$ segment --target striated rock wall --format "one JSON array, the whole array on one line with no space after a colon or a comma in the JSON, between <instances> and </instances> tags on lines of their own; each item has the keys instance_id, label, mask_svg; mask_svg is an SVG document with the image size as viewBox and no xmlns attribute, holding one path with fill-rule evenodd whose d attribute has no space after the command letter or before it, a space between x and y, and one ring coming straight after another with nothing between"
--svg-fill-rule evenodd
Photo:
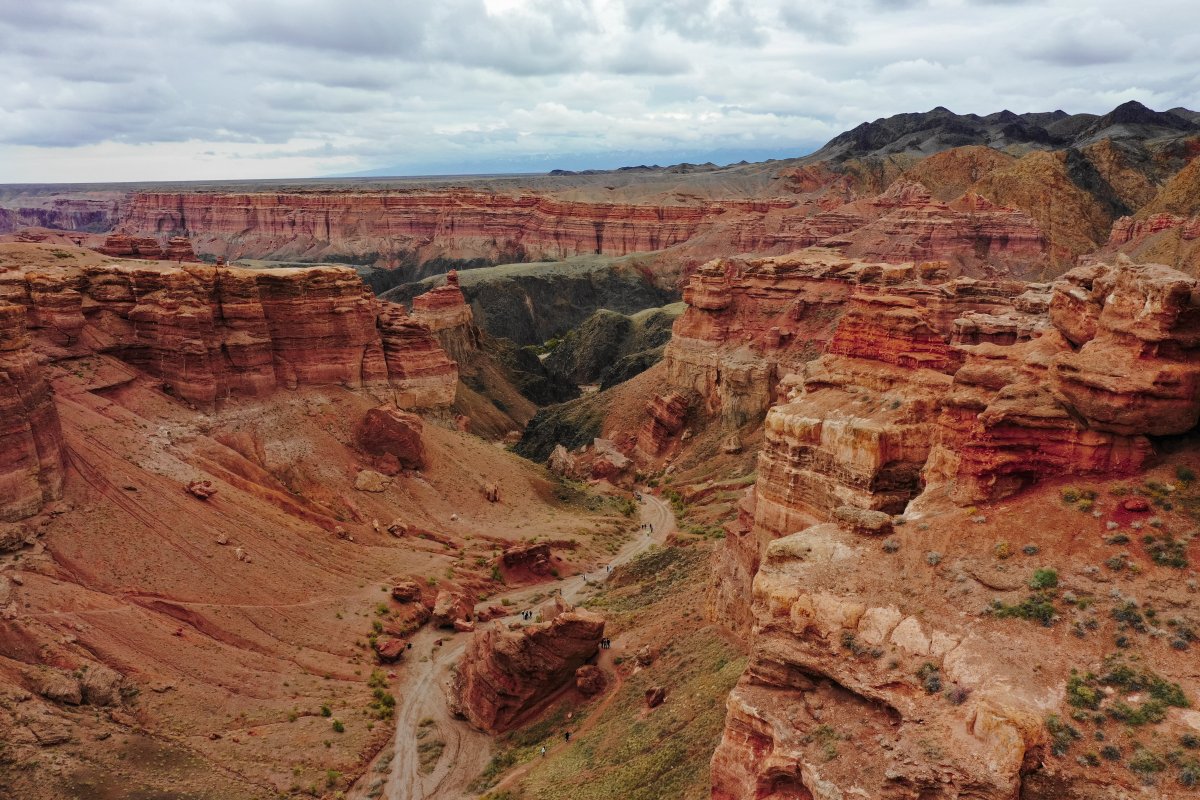
<instances>
[{"instance_id":1,"label":"striated rock wall","mask_svg":"<svg viewBox=\"0 0 1200 800\"><path fill-rule=\"evenodd\" d=\"M163 260L181 262L195 262L199 261L194 252L190 240L183 236L172 236L163 244L155 237L137 237L121 233L114 233L107 236L103 244L95 249L104 254L124 258L136 258L152 260Z\"/></svg>"},{"instance_id":2,"label":"striated rock wall","mask_svg":"<svg viewBox=\"0 0 1200 800\"><path fill-rule=\"evenodd\" d=\"M0 302L0 522L13 521L38 513L44 503L61 498L64 469L63 438L56 407L25 328L25 310L19 306Z\"/></svg>"},{"instance_id":3,"label":"striated rock wall","mask_svg":"<svg viewBox=\"0 0 1200 800\"><path fill-rule=\"evenodd\" d=\"M776 386L781 376L823 351L861 272L859 265L829 251L810 251L792 256L763 259L717 259L702 266L690 277L683 296L689 307L674 324L671 338L664 355L669 383L677 389L696 392L702 398L705 411L734 427L759 419L777 398Z\"/></svg>"},{"instance_id":4,"label":"striated rock wall","mask_svg":"<svg viewBox=\"0 0 1200 800\"><path fill-rule=\"evenodd\" d=\"M0 234L7 233L30 227L97 233L111 230L119 217L119 203L118 198L100 199L49 197L41 201L32 197L28 203L13 207L0 207Z\"/></svg>"},{"instance_id":5,"label":"striated rock wall","mask_svg":"<svg viewBox=\"0 0 1200 800\"><path fill-rule=\"evenodd\" d=\"M329 383L395 394L395 401L404 408L444 407L453 400L457 372L428 329L372 297L351 268L252 270L193 265L160 268L114 264L55 270L0 272L0 298L26 307L36 345L52 359L97 352L111 354L163 380L165 387L187 401L210 409L231 397L261 397L277 389Z\"/></svg>"},{"instance_id":6,"label":"striated rock wall","mask_svg":"<svg viewBox=\"0 0 1200 800\"><path fill-rule=\"evenodd\" d=\"M601 616L586 610L561 609L550 621L507 630L492 628L475 633L457 669L451 689L454 709L476 727L490 733L502 732L512 726L521 715L574 677L576 669L596 655L606 622Z\"/></svg>"},{"instance_id":7,"label":"striated rock wall","mask_svg":"<svg viewBox=\"0 0 1200 800\"><path fill-rule=\"evenodd\" d=\"M891 285L859 284L852 288L820 356L802 364L779 384L786 397L766 415L754 494L729 528L710 597L710 613L748 634L745 598L762 552L773 539L861 509L893 515L950 502L964 505L1006 498L1042 481L1066 475L1118 476L1136 473L1153 451L1148 436L1178 434L1194 428L1200 415L1200 384L1197 380L1200 307L1194 304L1197 281L1167 267L1126 263L1080 267L1050 287L968 279L928 285L909 272ZM716 306L712 293L700 302Z\"/></svg>"},{"instance_id":8,"label":"striated rock wall","mask_svg":"<svg viewBox=\"0 0 1200 800\"><path fill-rule=\"evenodd\" d=\"M333 255L353 255L373 261L428 260L434 258L493 261L550 260L581 254L621 255L665 249L710 229L723 214L793 205L793 201L706 201L685 205L641 205L568 201L537 193L510 194L465 188L435 191L396 193L315 192L291 194L155 193L132 193L123 206L120 227L131 232L155 231L190 236L206 251L233 258L245 256L316 259Z\"/></svg>"}]
</instances>

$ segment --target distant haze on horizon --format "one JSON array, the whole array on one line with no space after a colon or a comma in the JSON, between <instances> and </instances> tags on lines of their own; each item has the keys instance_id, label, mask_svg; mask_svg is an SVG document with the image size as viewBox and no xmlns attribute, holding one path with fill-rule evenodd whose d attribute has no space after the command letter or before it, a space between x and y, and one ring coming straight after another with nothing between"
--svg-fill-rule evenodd
<instances>
[{"instance_id":1,"label":"distant haze on horizon","mask_svg":"<svg viewBox=\"0 0 1200 800\"><path fill-rule=\"evenodd\" d=\"M944 106L958 113L1053 111L1104 113L1130 99L1158 109L1200 106L1200 37L1193 0L805 0L445 0L435 3L382 0L210 0L191 4L125 0L0 1L0 183L296 178L334 175L532 172L713 159L719 162L803 156L843 130L883 116Z\"/></svg>"}]
</instances>

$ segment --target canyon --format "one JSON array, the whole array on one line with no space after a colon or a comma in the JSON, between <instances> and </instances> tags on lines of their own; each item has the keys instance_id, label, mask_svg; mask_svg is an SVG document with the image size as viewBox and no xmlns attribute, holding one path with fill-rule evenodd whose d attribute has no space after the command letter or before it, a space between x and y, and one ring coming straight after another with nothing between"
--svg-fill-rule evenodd
<instances>
[{"instance_id":1,"label":"canyon","mask_svg":"<svg viewBox=\"0 0 1200 800\"><path fill-rule=\"evenodd\" d=\"M864 123L805 158L755 164L519 177L248 183L0 191L0 737L0 789L19 797L125 797L122 779L166 797L701 798L719 800L1189 798L1200 783L1196 536L1200 518L1200 265L1196 255L1200 129L1190 111L1153 112L1133 102L1104 115L954 115L944 109Z\"/></svg>"}]
</instances>

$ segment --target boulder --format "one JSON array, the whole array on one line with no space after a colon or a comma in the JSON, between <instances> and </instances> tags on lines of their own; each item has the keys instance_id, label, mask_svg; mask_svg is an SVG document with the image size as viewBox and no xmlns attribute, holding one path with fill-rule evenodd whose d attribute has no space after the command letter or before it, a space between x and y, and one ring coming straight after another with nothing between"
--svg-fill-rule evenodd
<instances>
[{"instance_id":1,"label":"boulder","mask_svg":"<svg viewBox=\"0 0 1200 800\"><path fill-rule=\"evenodd\" d=\"M473 616L473 603L462 592L447 590L438 591L432 614L432 620L435 627L453 629L456 620L471 620Z\"/></svg>"},{"instance_id":2,"label":"boulder","mask_svg":"<svg viewBox=\"0 0 1200 800\"><path fill-rule=\"evenodd\" d=\"M82 693L83 701L90 705L97 706L109 706L119 704L121 700L121 693L125 686L125 678L119 673L101 664L90 664L87 669L82 671L82 675L79 682Z\"/></svg>"},{"instance_id":3,"label":"boulder","mask_svg":"<svg viewBox=\"0 0 1200 800\"><path fill-rule=\"evenodd\" d=\"M354 484L354 488L359 491L374 493L379 493L385 491L392 482L387 476L372 470L360 470L357 475Z\"/></svg>"},{"instance_id":4,"label":"boulder","mask_svg":"<svg viewBox=\"0 0 1200 800\"><path fill-rule=\"evenodd\" d=\"M588 664L578 668L575 673L575 684L577 689L586 696L593 696L602 692L606 685L606 675L598 666Z\"/></svg>"},{"instance_id":5,"label":"boulder","mask_svg":"<svg viewBox=\"0 0 1200 800\"><path fill-rule=\"evenodd\" d=\"M405 640L395 637L378 638L375 643L374 648L379 661L383 663L393 663L401 659L407 647L407 643Z\"/></svg>"},{"instance_id":6,"label":"boulder","mask_svg":"<svg viewBox=\"0 0 1200 800\"><path fill-rule=\"evenodd\" d=\"M665 701L666 691L664 687L658 686L645 690L644 697L646 706L649 710L658 707Z\"/></svg>"},{"instance_id":7,"label":"boulder","mask_svg":"<svg viewBox=\"0 0 1200 800\"><path fill-rule=\"evenodd\" d=\"M422 437L424 427L420 417L389 406L382 406L368 410L357 430L357 441L362 450L370 455L381 458L388 456L394 457L404 469L423 469L427 464L427 456Z\"/></svg>"},{"instance_id":8,"label":"boulder","mask_svg":"<svg viewBox=\"0 0 1200 800\"><path fill-rule=\"evenodd\" d=\"M834 511L834 517L854 532L863 535L885 536L891 534L893 530L893 523L891 515L881 512L850 506L839 506Z\"/></svg>"},{"instance_id":9,"label":"boulder","mask_svg":"<svg viewBox=\"0 0 1200 800\"><path fill-rule=\"evenodd\" d=\"M416 602L420 600L422 592L420 586L417 582L410 580L403 580L395 583L391 590L391 597L400 603Z\"/></svg>"}]
</instances>

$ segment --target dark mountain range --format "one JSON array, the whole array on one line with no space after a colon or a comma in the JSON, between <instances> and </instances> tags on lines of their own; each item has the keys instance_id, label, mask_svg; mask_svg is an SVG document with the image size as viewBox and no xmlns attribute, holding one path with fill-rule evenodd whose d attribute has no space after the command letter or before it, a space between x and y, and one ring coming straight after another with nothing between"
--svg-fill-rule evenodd
<instances>
[{"instance_id":1,"label":"dark mountain range","mask_svg":"<svg viewBox=\"0 0 1200 800\"><path fill-rule=\"evenodd\" d=\"M1091 114L1068 114L1064 111L1018 114L1006 110L983 116L972 114L960 115L940 106L924 113L905 113L865 123L835 137L809 158L821 161L904 154L927 155L960 146L983 145L1017 154L1040 149L1063 149L1082 146L1103 139L1138 142L1165 141L1200 134L1200 113L1179 107L1165 112L1154 111L1135 101L1129 101L1102 116Z\"/></svg>"}]
</instances>

